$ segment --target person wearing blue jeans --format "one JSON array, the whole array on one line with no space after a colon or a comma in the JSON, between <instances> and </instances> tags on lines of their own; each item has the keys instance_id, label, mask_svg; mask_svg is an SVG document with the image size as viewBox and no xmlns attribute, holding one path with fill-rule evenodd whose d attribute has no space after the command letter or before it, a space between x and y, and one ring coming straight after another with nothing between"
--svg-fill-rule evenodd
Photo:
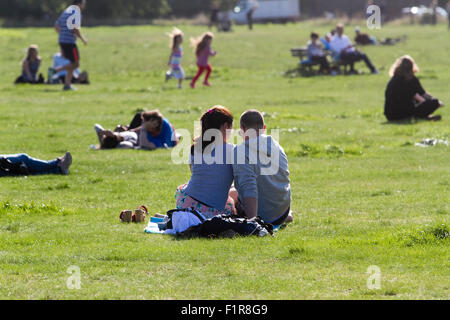
<instances>
[{"instance_id":1,"label":"person wearing blue jeans","mask_svg":"<svg viewBox=\"0 0 450 320\"><path fill-rule=\"evenodd\" d=\"M72 157L69 151L63 156L54 160L46 161L38 159L33 158L26 154L6 155L0 155L0 161L9 161L9 163L14 164L24 163L28 170L31 175L36 175L59 174L68 175L70 166L72 163Z\"/></svg>"}]
</instances>

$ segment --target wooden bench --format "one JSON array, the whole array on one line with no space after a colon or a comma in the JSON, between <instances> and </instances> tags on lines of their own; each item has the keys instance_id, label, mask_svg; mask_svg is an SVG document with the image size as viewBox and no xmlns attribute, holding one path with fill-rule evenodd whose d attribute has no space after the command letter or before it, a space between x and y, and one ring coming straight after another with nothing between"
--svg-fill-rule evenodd
<instances>
[{"instance_id":1,"label":"wooden bench","mask_svg":"<svg viewBox=\"0 0 450 320\"><path fill-rule=\"evenodd\" d=\"M320 65L320 63L310 61L307 56L307 49L303 47L304 48L291 48L291 54L292 56L300 59L300 70L302 74L306 76L313 75L317 74L317 70L314 69L314 67ZM343 66L344 70L344 74L348 74L348 68L351 64L348 62L340 61L336 61L333 57L332 51L328 50L324 50L326 56L332 57L332 63L330 64L332 69L337 69L340 73Z\"/></svg>"},{"instance_id":2,"label":"wooden bench","mask_svg":"<svg viewBox=\"0 0 450 320\"><path fill-rule=\"evenodd\" d=\"M300 70L303 75L313 75L318 72L314 71L314 66L320 65L319 63L310 61L309 60L307 56L307 49L305 48L292 48L291 51L292 56L300 59Z\"/></svg>"}]
</instances>

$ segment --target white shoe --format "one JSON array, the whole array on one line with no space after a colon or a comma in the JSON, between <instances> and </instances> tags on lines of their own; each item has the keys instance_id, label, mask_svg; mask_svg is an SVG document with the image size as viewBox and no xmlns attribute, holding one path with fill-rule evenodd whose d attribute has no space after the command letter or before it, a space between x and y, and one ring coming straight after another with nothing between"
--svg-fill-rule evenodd
<instances>
[{"instance_id":1,"label":"white shoe","mask_svg":"<svg viewBox=\"0 0 450 320\"><path fill-rule=\"evenodd\" d=\"M168 71L166 74L165 82L166 81L167 82L171 79L172 75L171 71Z\"/></svg>"},{"instance_id":2,"label":"white shoe","mask_svg":"<svg viewBox=\"0 0 450 320\"><path fill-rule=\"evenodd\" d=\"M100 144L102 143L101 139L102 137L101 133L105 130L104 129L101 125L97 124L94 127L95 130L97 134Z\"/></svg>"}]
</instances>

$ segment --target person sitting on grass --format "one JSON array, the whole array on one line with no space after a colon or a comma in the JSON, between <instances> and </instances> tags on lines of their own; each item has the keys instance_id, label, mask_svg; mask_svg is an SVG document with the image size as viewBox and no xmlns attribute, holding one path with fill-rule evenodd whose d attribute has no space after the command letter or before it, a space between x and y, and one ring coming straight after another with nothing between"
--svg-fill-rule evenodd
<instances>
[{"instance_id":1,"label":"person sitting on grass","mask_svg":"<svg viewBox=\"0 0 450 320\"><path fill-rule=\"evenodd\" d=\"M362 46L369 45L376 45L377 43L375 38L367 33L365 33L361 32L360 27L356 27L355 30L355 43L358 45L364 45Z\"/></svg>"},{"instance_id":2,"label":"person sitting on grass","mask_svg":"<svg viewBox=\"0 0 450 320\"><path fill-rule=\"evenodd\" d=\"M349 63L351 68L350 73L355 74L357 73L354 67L354 63L359 61L364 60L367 66L370 70L372 74L377 74L379 73L370 60L367 55L357 50L352 44L348 36L344 35L344 27L342 24L338 24L336 28L336 35L331 39L330 45L335 56L335 59L339 60L343 62Z\"/></svg>"},{"instance_id":3,"label":"person sitting on grass","mask_svg":"<svg viewBox=\"0 0 450 320\"><path fill-rule=\"evenodd\" d=\"M202 136L195 140L191 148L190 162L191 177L188 183L178 187L175 196L177 209L182 209L193 208L199 211L204 217L208 219L221 214L235 215L235 202L233 198L235 191L231 188L233 180L233 168L231 163L226 159L232 159L234 146L227 143L233 124L233 117L230 111L226 108L222 106L215 106L204 113L201 117Z\"/></svg>"},{"instance_id":4,"label":"person sitting on grass","mask_svg":"<svg viewBox=\"0 0 450 320\"><path fill-rule=\"evenodd\" d=\"M72 163L72 156L70 152L67 152L64 156L50 161L46 161L33 158L26 154L4 155L0 155L0 176L34 175L41 175L56 174L69 175L69 169Z\"/></svg>"},{"instance_id":5,"label":"person sitting on grass","mask_svg":"<svg viewBox=\"0 0 450 320\"><path fill-rule=\"evenodd\" d=\"M138 133L130 131L118 132L114 132L110 130L105 130L101 125L97 124L94 127L97 134L100 144L101 145L95 149L116 149L114 148L123 149L133 149L138 147Z\"/></svg>"},{"instance_id":6,"label":"person sitting on grass","mask_svg":"<svg viewBox=\"0 0 450 320\"><path fill-rule=\"evenodd\" d=\"M25 58L22 62L22 75L16 79L15 84L27 83L32 84L40 84L44 83L44 79L41 73L38 77L39 68L42 60L38 52L38 45L30 45L27 51L27 54Z\"/></svg>"},{"instance_id":7,"label":"person sitting on grass","mask_svg":"<svg viewBox=\"0 0 450 320\"><path fill-rule=\"evenodd\" d=\"M385 94L385 116L390 121L397 121L412 118L416 118L436 121L441 119L441 115L433 116L432 114L439 108L445 106L442 102L432 96L424 90L419 80L415 75L419 69L412 57L406 55L398 59L390 69L390 74L391 78L387 86Z\"/></svg>"},{"instance_id":8,"label":"person sitting on grass","mask_svg":"<svg viewBox=\"0 0 450 320\"><path fill-rule=\"evenodd\" d=\"M238 198L236 208L239 216L243 216L249 218L259 217L265 222L276 226L294 221L290 210L291 204L291 191L288 166L288 159L282 147L270 136L264 134L266 128L263 115L257 110L247 110L241 117L240 122L241 132L243 133L244 143L235 148L233 171Z\"/></svg>"},{"instance_id":9,"label":"person sitting on grass","mask_svg":"<svg viewBox=\"0 0 450 320\"><path fill-rule=\"evenodd\" d=\"M170 122L157 110L147 111L137 113L129 126L124 128L128 131L137 133L139 137L139 144L138 148L150 150L161 148L172 148L176 146L178 142L178 139L174 128Z\"/></svg>"},{"instance_id":10,"label":"person sitting on grass","mask_svg":"<svg viewBox=\"0 0 450 320\"><path fill-rule=\"evenodd\" d=\"M320 72L325 73L330 71L330 66L328 62L327 57L324 51L322 46L319 41L319 34L315 32L314 32L312 33L311 34L311 39L307 46L307 54L309 61L316 64L320 64Z\"/></svg>"},{"instance_id":11,"label":"person sitting on grass","mask_svg":"<svg viewBox=\"0 0 450 320\"><path fill-rule=\"evenodd\" d=\"M73 71L72 84L90 84L88 73L85 71L81 72L79 68L78 68ZM53 54L53 70L70 64L71 62L63 56L64 55L60 52ZM47 81L51 84L59 84L64 83L67 71L63 70L51 76L53 77Z\"/></svg>"}]
</instances>

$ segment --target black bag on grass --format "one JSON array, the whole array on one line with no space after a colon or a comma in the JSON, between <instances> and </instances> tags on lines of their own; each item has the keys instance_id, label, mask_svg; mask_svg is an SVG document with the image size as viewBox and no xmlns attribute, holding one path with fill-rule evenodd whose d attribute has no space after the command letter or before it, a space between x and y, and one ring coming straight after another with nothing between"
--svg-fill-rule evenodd
<instances>
[{"instance_id":1,"label":"black bag on grass","mask_svg":"<svg viewBox=\"0 0 450 320\"><path fill-rule=\"evenodd\" d=\"M13 163L6 158L0 158L0 177L15 176L26 176L30 174L30 173L27 167L24 162L17 163Z\"/></svg>"},{"instance_id":2,"label":"black bag on grass","mask_svg":"<svg viewBox=\"0 0 450 320\"><path fill-rule=\"evenodd\" d=\"M196 237L202 237L211 238L220 237L231 238L237 236L256 236L263 237L269 235L273 235L273 226L270 224L266 224L262 219L258 217L251 219L242 218L226 215L220 215L207 220L199 225L191 227L178 236L189 238Z\"/></svg>"}]
</instances>

